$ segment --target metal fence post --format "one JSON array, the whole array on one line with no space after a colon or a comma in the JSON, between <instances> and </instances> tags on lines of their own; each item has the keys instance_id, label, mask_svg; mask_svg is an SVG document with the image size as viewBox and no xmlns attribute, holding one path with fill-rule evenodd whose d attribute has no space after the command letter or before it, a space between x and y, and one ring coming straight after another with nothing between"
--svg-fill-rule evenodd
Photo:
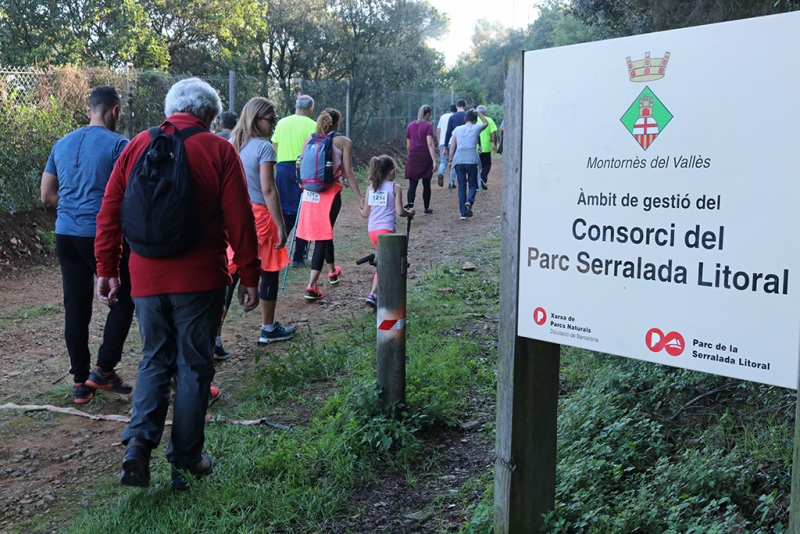
<instances>
[{"instance_id":1,"label":"metal fence post","mask_svg":"<svg viewBox=\"0 0 800 534\"><path fill-rule=\"evenodd\" d=\"M229 70L229 110L235 113L236 109L235 97L236 81L236 74L234 70Z\"/></svg>"},{"instance_id":2,"label":"metal fence post","mask_svg":"<svg viewBox=\"0 0 800 534\"><path fill-rule=\"evenodd\" d=\"M385 142L387 140L388 120L387 86L385 82L383 85L382 113L383 119L383 127L382 142Z\"/></svg>"},{"instance_id":3,"label":"metal fence post","mask_svg":"<svg viewBox=\"0 0 800 534\"><path fill-rule=\"evenodd\" d=\"M383 234L378 237L378 292L377 315L377 384L381 391L380 396L381 406L386 409L395 404L405 402L406 370L406 299L407 243L405 234Z\"/></svg>"},{"instance_id":4,"label":"metal fence post","mask_svg":"<svg viewBox=\"0 0 800 534\"><path fill-rule=\"evenodd\" d=\"M133 136L133 127L132 123L133 119L133 115L132 106L133 100L131 92L131 71L133 67L133 63L126 63L124 88L125 94L125 117L126 117L123 134L127 139L131 139Z\"/></svg>"},{"instance_id":5,"label":"metal fence post","mask_svg":"<svg viewBox=\"0 0 800 534\"><path fill-rule=\"evenodd\" d=\"M351 82L349 78L346 85L346 134L345 132L346 137L351 138Z\"/></svg>"}]
</instances>

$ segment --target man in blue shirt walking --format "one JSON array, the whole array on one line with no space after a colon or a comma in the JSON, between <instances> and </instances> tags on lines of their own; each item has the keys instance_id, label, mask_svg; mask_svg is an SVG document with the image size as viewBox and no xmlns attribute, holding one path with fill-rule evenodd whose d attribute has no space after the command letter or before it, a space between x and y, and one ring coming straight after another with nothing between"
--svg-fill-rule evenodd
<instances>
[{"instance_id":1,"label":"man in blue shirt walking","mask_svg":"<svg viewBox=\"0 0 800 534\"><path fill-rule=\"evenodd\" d=\"M96 388L128 395L133 388L118 376L115 369L121 358L124 343L130 328L134 311L128 267L129 250L125 244L120 269L121 288L117 294L118 302L110 307L103 333L103 342L98 352L97 365L90 370L91 356L88 344L96 271L94 248L97 215L100 209L105 189L116 160L129 141L115 132L120 116L121 97L113 87L99 86L92 91L87 112L90 119L89 125L72 132L60 140L54 145L42 176L41 187L41 198L44 203L57 207L56 232L56 252L61 267L65 315L65 339L74 378L73 394L75 404L91 402Z\"/></svg>"}]
</instances>

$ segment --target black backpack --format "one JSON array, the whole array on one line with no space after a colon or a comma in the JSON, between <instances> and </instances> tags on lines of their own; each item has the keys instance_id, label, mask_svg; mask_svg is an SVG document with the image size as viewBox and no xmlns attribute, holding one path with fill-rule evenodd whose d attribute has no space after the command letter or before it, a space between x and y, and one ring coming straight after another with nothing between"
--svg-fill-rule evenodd
<instances>
[{"instance_id":1,"label":"black backpack","mask_svg":"<svg viewBox=\"0 0 800 534\"><path fill-rule=\"evenodd\" d=\"M193 184L183 143L189 136L209 130L198 127L191 127L180 130L168 121L163 126L169 125L174 128L176 134L168 134L158 126L149 129L150 144L140 156L130 174L120 211L122 231L132 251L141 257L158 258L180 255L192 250L215 217L220 214L219 208L202 227L197 222L196 200L193 189Z\"/></svg>"}]
</instances>

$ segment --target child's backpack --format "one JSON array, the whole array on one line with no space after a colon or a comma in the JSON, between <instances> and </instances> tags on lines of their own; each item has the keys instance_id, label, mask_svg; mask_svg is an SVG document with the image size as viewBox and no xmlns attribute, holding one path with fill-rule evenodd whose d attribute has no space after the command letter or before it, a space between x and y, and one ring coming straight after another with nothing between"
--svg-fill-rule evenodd
<instances>
[{"instance_id":1,"label":"child's backpack","mask_svg":"<svg viewBox=\"0 0 800 534\"><path fill-rule=\"evenodd\" d=\"M202 227L197 221L196 200L183 142L190 136L207 130L196 126L180 130L170 123L163 123L175 128L175 134L167 134L159 126L148 129L151 140L149 145L139 157L130 174L120 209L122 231L133 252L142 257L157 258L180 255L193 249L212 221L222 212L218 209Z\"/></svg>"},{"instance_id":2,"label":"child's backpack","mask_svg":"<svg viewBox=\"0 0 800 534\"><path fill-rule=\"evenodd\" d=\"M332 185L335 180L333 168L333 138L341 134L337 132L332 132L324 136L312 135L301 157L298 169L298 180L304 189L313 192L322 192Z\"/></svg>"}]
</instances>

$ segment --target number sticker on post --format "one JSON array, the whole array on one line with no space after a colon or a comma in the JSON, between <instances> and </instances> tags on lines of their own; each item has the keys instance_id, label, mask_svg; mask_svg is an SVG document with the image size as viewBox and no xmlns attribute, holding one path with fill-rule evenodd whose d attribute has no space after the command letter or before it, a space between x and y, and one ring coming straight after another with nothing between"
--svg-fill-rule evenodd
<instances>
[{"instance_id":1,"label":"number sticker on post","mask_svg":"<svg viewBox=\"0 0 800 534\"><path fill-rule=\"evenodd\" d=\"M304 190L303 195L303 202L320 203L320 193Z\"/></svg>"},{"instance_id":2,"label":"number sticker on post","mask_svg":"<svg viewBox=\"0 0 800 534\"><path fill-rule=\"evenodd\" d=\"M368 203L369 206L387 206L387 198L388 196L386 191L372 191L369 196Z\"/></svg>"}]
</instances>

